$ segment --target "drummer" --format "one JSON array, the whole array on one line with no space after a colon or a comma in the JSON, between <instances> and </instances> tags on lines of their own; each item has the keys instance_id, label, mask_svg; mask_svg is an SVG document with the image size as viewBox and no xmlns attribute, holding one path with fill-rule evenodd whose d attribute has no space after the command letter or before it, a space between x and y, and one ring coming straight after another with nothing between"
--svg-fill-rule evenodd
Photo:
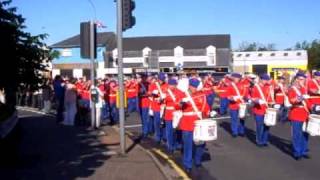
<instances>
[{"instance_id":1,"label":"drummer","mask_svg":"<svg viewBox=\"0 0 320 180\"><path fill-rule=\"evenodd\" d=\"M220 82L218 86L217 90L220 100L220 115L225 115L227 113L227 109L228 107L229 101L227 97L227 89L230 83L230 79L228 75L225 75L225 76Z\"/></svg>"},{"instance_id":2,"label":"drummer","mask_svg":"<svg viewBox=\"0 0 320 180\"><path fill-rule=\"evenodd\" d=\"M272 87L270 83L271 78L268 74L264 74L260 76L260 82L254 85L253 89L252 90L252 100L254 104L253 109L252 109L256 123L256 142L258 147L264 147L268 146L268 141L269 131L270 127L269 127L264 124L264 117L266 113L268 106L273 104L272 95L273 97L273 91Z\"/></svg>"},{"instance_id":3,"label":"drummer","mask_svg":"<svg viewBox=\"0 0 320 180\"><path fill-rule=\"evenodd\" d=\"M313 75L313 78L307 82L308 92L309 95L313 97L310 100L311 105L312 103L312 109L313 113L320 114L320 73L319 71L315 71Z\"/></svg>"},{"instance_id":4,"label":"drummer","mask_svg":"<svg viewBox=\"0 0 320 180\"><path fill-rule=\"evenodd\" d=\"M183 112L183 116L182 117L179 125L179 129L182 130L183 150L183 165L187 173L190 173L192 168L192 161L194 158L194 162L197 167L201 167L201 161L205 145L204 143L200 144L194 144L193 137L194 125L195 121L204 118L208 117L210 113L210 110L206 100L206 96L201 90L197 90L200 84L200 80L193 78L189 80L189 91L185 93L190 93L191 98L194 102L199 112L196 112L191 103L190 99L186 97L182 99L182 103L181 108Z\"/></svg>"},{"instance_id":5,"label":"drummer","mask_svg":"<svg viewBox=\"0 0 320 180\"><path fill-rule=\"evenodd\" d=\"M309 110L310 104L309 104L307 99L308 97L306 87L306 75L300 72L296 74L293 86L290 88L288 94L289 100L292 105L292 106L289 112L289 120L291 121L292 127L292 137L293 155L296 160L300 160L302 158L309 158L308 153L308 134L304 132L303 131L303 123L307 121L309 114Z\"/></svg>"},{"instance_id":6,"label":"drummer","mask_svg":"<svg viewBox=\"0 0 320 180\"><path fill-rule=\"evenodd\" d=\"M285 83L285 77L283 76L278 76L277 78L277 82L275 84L275 103L279 105L280 107L279 111L280 115L280 121L282 122L286 122L287 120L288 109L289 108L285 107L285 98L287 98L287 94L288 88L286 84Z\"/></svg>"},{"instance_id":7,"label":"drummer","mask_svg":"<svg viewBox=\"0 0 320 180\"><path fill-rule=\"evenodd\" d=\"M243 83L240 82L241 76L241 74L236 73L232 73L231 76L232 80L231 85L227 89L228 98L230 103L229 104L230 113L231 119L231 129L233 138L239 136L237 135L244 136L245 132L245 123L244 118L242 119L239 118L239 112L240 104L245 102L245 98L247 93L246 89Z\"/></svg>"}]
</instances>

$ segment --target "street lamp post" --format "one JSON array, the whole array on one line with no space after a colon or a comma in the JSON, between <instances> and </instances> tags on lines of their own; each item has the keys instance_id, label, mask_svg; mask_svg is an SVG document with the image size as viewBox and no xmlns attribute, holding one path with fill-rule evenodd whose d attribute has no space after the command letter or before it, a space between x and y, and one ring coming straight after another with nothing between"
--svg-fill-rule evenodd
<instances>
[{"instance_id":1,"label":"street lamp post","mask_svg":"<svg viewBox=\"0 0 320 180\"><path fill-rule=\"evenodd\" d=\"M119 110L120 130L120 138L121 154L124 155L125 153L126 146L125 141L125 129L124 124L125 120L124 105L124 91L123 72L123 55L122 36L122 0L117 0L117 40L118 60L118 70L119 90Z\"/></svg>"}]
</instances>

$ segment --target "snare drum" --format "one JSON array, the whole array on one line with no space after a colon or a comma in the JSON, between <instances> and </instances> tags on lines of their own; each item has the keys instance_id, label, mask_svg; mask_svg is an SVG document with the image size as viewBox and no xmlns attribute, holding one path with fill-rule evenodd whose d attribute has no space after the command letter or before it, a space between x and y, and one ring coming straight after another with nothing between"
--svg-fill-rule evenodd
<instances>
[{"instance_id":1,"label":"snare drum","mask_svg":"<svg viewBox=\"0 0 320 180\"><path fill-rule=\"evenodd\" d=\"M267 126L275 126L277 121L277 112L278 110L274 108L268 108L266 111L266 113L264 119L264 124Z\"/></svg>"},{"instance_id":2,"label":"snare drum","mask_svg":"<svg viewBox=\"0 0 320 180\"><path fill-rule=\"evenodd\" d=\"M247 104L243 103L240 104L239 113L239 118L244 118L246 116L247 112Z\"/></svg>"},{"instance_id":3,"label":"snare drum","mask_svg":"<svg viewBox=\"0 0 320 180\"><path fill-rule=\"evenodd\" d=\"M310 113L308 122L305 122L303 126L303 130L309 134L311 136L320 136L320 115L312 114L311 115Z\"/></svg>"},{"instance_id":4,"label":"snare drum","mask_svg":"<svg viewBox=\"0 0 320 180\"><path fill-rule=\"evenodd\" d=\"M217 139L217 122L213 119L205 119L203 120L199 120L195 122L195 126L193 134L193 138L194 142L205 141L212 141Z\"/></svg>"}]
</instances>

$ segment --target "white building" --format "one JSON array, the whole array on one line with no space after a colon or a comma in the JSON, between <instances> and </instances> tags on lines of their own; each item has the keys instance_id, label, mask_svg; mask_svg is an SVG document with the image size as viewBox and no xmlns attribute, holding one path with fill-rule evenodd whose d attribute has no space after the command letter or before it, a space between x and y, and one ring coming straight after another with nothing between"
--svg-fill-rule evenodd
<instances>
[{"instance_id":1,"label":"white building","mask_svg":"<svg viewBox=\"0 0 320 180\"><path fill-rule=\"evenodd\" d=\"M232 52L234 66L233 70L237 72L250 72L258 74L267 73L276 75L280 72L286 71L290 73L298 69L305 70L307 69L308 61L308 56L307 51L303 50L296 50L292 51L266 51L244 52Z\"/></svg>"}]
</instances>

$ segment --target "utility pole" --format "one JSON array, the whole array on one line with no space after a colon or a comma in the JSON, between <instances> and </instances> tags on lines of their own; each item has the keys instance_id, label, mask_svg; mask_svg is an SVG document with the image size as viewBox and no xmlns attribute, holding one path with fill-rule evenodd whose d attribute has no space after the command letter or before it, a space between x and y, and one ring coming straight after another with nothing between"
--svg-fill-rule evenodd
<instances>
[{"instance_id":1,"label":"utility pole","mask_svg":"<svg viewBox=\"0 0 320 180\"><path fill-rule=\"evenodd\" d=\"M117 40L118 60L118 70L119 90L119 106L120 134L121 155L125 155L126 151L125 131L124 123L125 123L124 103L124 91L123 72L123 55L122 36L122 10L122 0L117 0Z\"/></svg>"},{"instance_id":2,"label":"utility pole","mask_svg":"<svg viewBox=\"0 0 320 180\"><path fill-rule=\"evenodd\" d=\"M90 51L91 69L91 80L92 84L91 89L91 95L96 85L95 82L95 47L96 49L95 42L95 35L96 27L95 29L95 24L91 19L90 24ZM96 120L96 102L93 101L93 98L91 98L91 124L92 128L95 128Z\"/></svg>"}]
</instances>

